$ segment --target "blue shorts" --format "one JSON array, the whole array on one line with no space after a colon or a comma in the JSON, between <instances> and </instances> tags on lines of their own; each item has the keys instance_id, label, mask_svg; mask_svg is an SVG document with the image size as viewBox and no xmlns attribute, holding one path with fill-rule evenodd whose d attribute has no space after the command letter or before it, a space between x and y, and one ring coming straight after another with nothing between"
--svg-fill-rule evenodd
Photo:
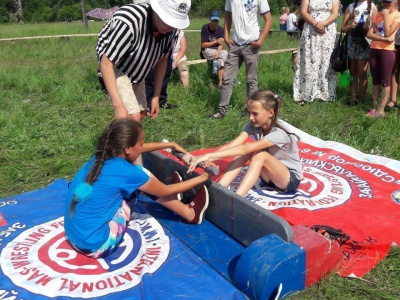
<instances>
[{"instance_id":1,"label":"blue shorts","mask_svg":"<svg viewBox=\"0 0 400 300\"><path fill-rule=\"evenodd\" d=\"M299 180L294 172L294 171L289 169L290 177L289 183L288 184L285 190L282 190L275 185L272 181L266 182L260 177L261 181L263 182L265 186L274 188L279 191L281 192L288 193L293 192L299 187L301 180Z\"/></svg>"}]
</instances>

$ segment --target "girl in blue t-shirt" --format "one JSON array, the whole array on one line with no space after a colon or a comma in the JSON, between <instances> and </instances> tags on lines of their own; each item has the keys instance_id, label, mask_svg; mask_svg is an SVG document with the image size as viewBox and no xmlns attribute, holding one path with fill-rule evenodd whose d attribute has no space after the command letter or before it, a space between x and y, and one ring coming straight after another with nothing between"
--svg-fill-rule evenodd
<instances>
[{"instance_id":1,"label":"girl in blue t-shirt","mask_svg":"<svg viewBox=\"0 0 400 300\"><path fill-rule=\"evenodd\" d=\"M236 192L241 196L245 196L248 191L253 187L259 177L269 185L283 192L292 192L297 189L303 176L302 165L299 156L295 134L290 133L279 124L278 119L282 103L282 99L270 90L259 90L251 95L246 104L250 120L244 127L238 137L231 142L215 151L195 158L191 161L188 172L191 172L199 162L206 161L210 162L216 160L227 157L234 157L234 158L219 181L220 185L227 186L235 179L242 169L245 164L250 161L248 169ZM256 142L251 143L245 143L249 136L255 136Z\"/></svg>"},{"instance_id":2,"label":"girl in blue t-shirt","mask_svg":"<svg viewBox=\"0 0 400 300\"><path fill-rule=\"evenodd\" d=\"M202 222L204 213L208 205L208 193L206 187L202 186L196 198L188 206L177 199L177 195L204 182L210 177L205 171L199 176L176 184L166 185L159 181L141 166L135 165L135 161L141 153L153 151L165 148L171 148L179 152L187 153L182 147L175 143L144 143L145 136L141 124L131 119L116 119L111 122L99 138L96 152L90 159L76 174L69 188L64 219L65 232L73 247L80 252L92 258L97 258L106 256L114 251L121 240L130 219L130 209L126 202L142 191L160 197L156 201L180 215L190 223L198 224Z\"/></svg>"}]
</instances>

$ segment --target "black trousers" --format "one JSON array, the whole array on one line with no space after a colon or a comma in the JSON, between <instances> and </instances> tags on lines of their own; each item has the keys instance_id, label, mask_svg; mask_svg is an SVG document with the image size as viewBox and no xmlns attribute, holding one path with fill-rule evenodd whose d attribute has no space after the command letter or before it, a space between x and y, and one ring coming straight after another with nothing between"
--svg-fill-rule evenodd
<instances>
[{"instance_id":1,"label":"black trousers","mask_svg":"<svg viewBox=\"0 0 400 300\"><path fill-rule=\"evenodd\" d=\"M164 78L160 95L160 99L159 101L160 107L164 106L167 102L167 91L168 83L169 83L172 71L172 62L173 62L172 58L168 59L166 73ZM154 86L155 72L154 67L149 73L145 79L146 96L148 107L148 109L151 109L151 103L154 93Z\"/></svg>"}]
</instances>

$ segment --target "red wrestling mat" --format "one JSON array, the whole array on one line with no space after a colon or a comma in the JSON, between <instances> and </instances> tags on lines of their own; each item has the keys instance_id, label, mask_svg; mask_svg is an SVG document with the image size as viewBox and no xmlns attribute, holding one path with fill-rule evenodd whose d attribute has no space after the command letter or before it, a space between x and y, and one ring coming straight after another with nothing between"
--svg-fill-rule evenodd
<instances>
[{"instance_id":1,"label":"red wrestling mat","mask_svg":"<svg viewBox=\"0 0 400 300\"><path fill-rule=\"evenodd\" d=\"M400 240L400 172L400 162L382 157L364 154L348 146L334 142L326 142L309 135L285 123L285 127L299 135L302 141L298 143L303 164L304 177L299 188L295 193L287 194L280 193L263 186L258 181L246 198L264 208L272 211L285 219L292 225L304 225L310 227L331 239L335 240L340 244L343 255L343 260L337 272L342 276L361 277L373 268L387 255L391 246L399 244ZM246 166L229 188L235 191L247 169ZM216 162L220 167L222 173L228 164L229 160L221 160ZM213 151L214 148L191 152L195 155Z\"/></svg>"}]
</instances>

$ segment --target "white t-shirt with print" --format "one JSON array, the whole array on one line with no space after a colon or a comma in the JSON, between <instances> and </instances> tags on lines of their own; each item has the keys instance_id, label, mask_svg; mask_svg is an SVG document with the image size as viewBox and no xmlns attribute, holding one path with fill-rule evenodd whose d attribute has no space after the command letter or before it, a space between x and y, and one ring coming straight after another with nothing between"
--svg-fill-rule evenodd
<instances>
[{"instance_id":1,"label":"white t-shirt with print","mask_svg":"<svg viewBox=\"0 0 400 300\"><path fill-rule=\"evenodd\" d=\"M270 8L267 0L226 0L225 7L225 11L231 13L232 17L233 41L239 45L243 45L249 42L256 41L259 39L260 33L260 15L270 12Z\"/></svg>"}]
</instances>

